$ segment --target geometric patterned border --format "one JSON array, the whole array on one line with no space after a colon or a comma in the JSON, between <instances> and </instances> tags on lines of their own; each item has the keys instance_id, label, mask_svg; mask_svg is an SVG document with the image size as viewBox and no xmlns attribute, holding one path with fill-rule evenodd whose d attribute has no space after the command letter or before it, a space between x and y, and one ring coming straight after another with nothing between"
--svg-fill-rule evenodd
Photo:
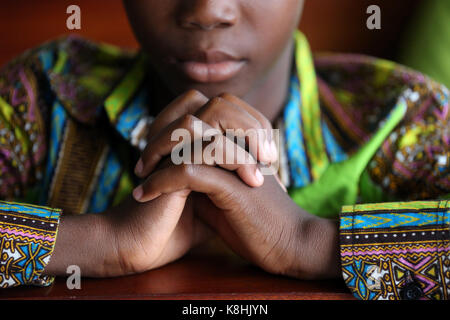
<instances>
[{"instance_id":1,"label":"geometric patterned border","mask_svg":"<svg viewBox=\"0 0 450 320\"><path fill-rule=\"evenodd\" d=\"M61 212L58 210L39 206L29 205L22 205L0 201L0 288L12 287L24 284L47 285L51 283L52 278L48 277L41 277L41 274L48 262L53 251Z\"/></svg>"}]
</instances>

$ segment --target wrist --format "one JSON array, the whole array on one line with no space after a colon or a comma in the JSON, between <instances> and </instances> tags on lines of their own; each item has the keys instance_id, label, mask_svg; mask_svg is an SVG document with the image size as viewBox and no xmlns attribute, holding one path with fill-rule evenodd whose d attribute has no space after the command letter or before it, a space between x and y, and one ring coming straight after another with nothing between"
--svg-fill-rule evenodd
<instances>
[{"instance_id":1,"label":"wrist","mask_svg":"<svg viewBox=\"0 0 450 320\"><path fill-rule=\"evenodd\" d=\"M110 224L104 214L86 214L82 215L62 215L54 250L49 263L45 269L43 274L54 275L66 275L67 266L75 265L80 268L82 276L95 277L104 277L112 275L116 273L120 270L118 263L114 241L111 241L113 236Z\"/></svg>"},{"instance_id":2,"label":"wrist","mask_svg":"<svg viewBox=\"0 0 450 320\"><path fill-rule=\"evenodd\" d=\"M291 241L291 264L286 274L301 279L319 279L336 278L340 277L341 272L340 267L339 242L339 234L338 221L334 220L317 217L309 214L305 215L303 213L294 227L293 238Z\"/></svg>"},{"instance_id":3,"label":"wrist","mask_svg":"<svg viewBox=\"0 0 450 320\"><path fill-rule=\"evenodd\" d=\"M119 255L118 236L117 228L113 220L110 218L111 212L107 211L103 213L96 215L97 220L95 230L92 232L97 232L97 236L95 238L93 243L96 243L97 252L96 253L96 257L92 257L93 261L95 261L97 265L96 270L93 270L94 276L103 277L110 277L124 275L123 270ZM95 249L91 251L95 252Z\"/></svg>"}]
</instances>

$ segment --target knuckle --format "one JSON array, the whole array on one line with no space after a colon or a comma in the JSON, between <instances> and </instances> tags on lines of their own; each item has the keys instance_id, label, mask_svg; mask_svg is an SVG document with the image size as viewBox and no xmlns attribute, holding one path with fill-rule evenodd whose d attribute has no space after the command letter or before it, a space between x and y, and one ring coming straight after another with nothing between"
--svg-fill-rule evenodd
<instances>
[{"instance_id":1,"label":"knuckle","mask_svg":"<svg viewBox=\"0 0 450 320\"><path fill-rule=\"evenodd\" d=\"M242 112L241 108L240 107L225 99L220 96L218 96L211 99L206 108L207 108L206 112L211 115L211 117L217 118L226 117L230 117L231 114L238 114Z\"/></svg>"},{"instance_id":2,"label":"knuckle","mask_svg":"<svg viewBox=\"0 0 450 320\"><path fill-rule=\"evenodd\" d=\"M249 117L251 124L251 128L258 129L264 129L264 125L254 117L252 116Z\"/></svg>"},{"instance_id":3,"label":"knuckle","mask_svg":"<svg viewBox=\"0 0 450 320\"><path fill-rule=\"evenodd\" d=\"M268 119L264 116L262 116L262 121L261 121L264 128L268 130L271 130L272 129L272 125Z\"/></svg>"},{"instance_id":4,"label":"knuckle","mask_svg":"<svg viewBox=\"0 0 450 320\"><path fill-rule=\"evenodd\" d=\"M195 119L195 117L191 114L186 114L182 116L182 118L181 122L183 127L187 128L191 128L193 126Z\"/></svg>"},{"instance_id":5,"label":"knuckle","mask_svg":"<svg viewBox=\"0 0 450 320\"><path fill-rule=\"evenodd\" d=\"M235 98L235 96L227 92L226 92L219 94L218 97L226 100L231 100Z\"/></svg>"},{"instance_id":6,"label":"knuckle","mask_svg":"<svg viewBox=\"0 0 450 320\"><path fill-rule=\"evenodd\" d=\"M209 110L218 108L219 106L222 107L224 103L224 99L218 96L211 99L210 100L207 107Z\"/></svg>"},{"instance_id":7,"label":"knuckle","mask_svg":"<svg viewBox=\"0 0 450 320\"><path fill-rule=\"evenodd\" d=\"M203 95L198 91L199 90L194 89L188 89L190 90L186 91L185 96L191 98L193 98L198 97Z\"/></svg>"},{"instance_id":8,"label":"knuckle","mask_svg":"<svg viewBox=\"0 0 450 320\"><path fill-rule=\"evenodd\" d=\"M246 130L246 134L253 134L257 135L260 130L264 128L263 127L261 123L255 118L251 115L245 112L244 111L243 117L245 117L245 124L247 128Z\"/></svg>"},{"instance_id":9,"label":"knuckle","mask_svg":"<svg viewBox=\"0 0 450 320\"><path fill-rule=\"evenodd\" d=\"M141 159L144 166L148 164L148 163L152 161L153 157L153 152L149 150L151 149L146 149L141 155Z\"/></svg>"},{"instance_id":10,"label":"knuckle","mask_svg":"<svg viewBox=\"0 0 450 320\"><path fill-rule=\"evenodd\" d=\"M195 166L190 164L182 163L184 164L180 164L179 167L180 174L185 177L190 178L195 176Z\"/></svg>"},{"instance_id":11,"label":"knuckle","mask_svg":"<svg viewBox=\"0 0 450 320\"><path fill-rule=\"evenodd\" d=\"M206 104L200 117L202 120L207 122L211 125L216 126L218 122L218 120L222 118L222 117L226 115L224 113L228 105L223 103L223 99L219 97L214 97Z\"/></svg>"},{"instance_id":12,"label":"knuckle","mask_svg":"<svg viewBox=\"0 0 450 320\"><path fill-rule=\"evenodd\" d=\"M146 149L145 148L141 155L141 158L144 164L158 160L158 156L157 151L155 146L149 145L148 145Z\"/></svg>"},{"instance_id":13,"label":"knuckle","mask_svg":"<svg viewBox=\"0 0 450 320\"><path fill-rule=\"evenodd\" d=\"M150 148L151 142L148 142L145 147L142 151L140 155L140 156L143 161L147 158L150 153Z\"/></svg>"},{"instance_id":14,"label":"knuckle","mask_svg":"<svg viewBox=\"0 0 450 320\"><path fill-rule=\"evenodd\" d=\"M262 113L255 109L256 111L256 113L252 115L255 120L259 123L259 128L268 130L266 129L272 128L272 126L270 122Z\"/></svg>"},{"instance_id":15,"label":"knuckle","mask_svg":"<svg viewBox=\"0 0 450 320\"><path fill-rule=\"evenodd\" d=\"M207 97L199 91L195 89L191 89L187 91L185 95L188 99L192 99L200 102L205 101L207 101Z\"/></svg>"},{"instance_id":16,"label":"knuckle","mask_svg":"<svg viewBox=\"0 0 450 320\"><path fill-rule=\"evenodd\" d=\"M144 191L144 195L147 194L151 193L153 190L153 181L151 179L147 179L142 185L143 191Z\"/></svg>"},{"instance_id":17,"label":"knuckle","mask_svg":"<svg viewBox=\"0 0 450 320\"><path fill-rule=\"evenodd\" d=\"M264 120L264 118L259 121L258 120L259 125L257 128L257 137L264 140L271 136L271 133L272 127L268 121Z\"/></svg>"}]
</instances>

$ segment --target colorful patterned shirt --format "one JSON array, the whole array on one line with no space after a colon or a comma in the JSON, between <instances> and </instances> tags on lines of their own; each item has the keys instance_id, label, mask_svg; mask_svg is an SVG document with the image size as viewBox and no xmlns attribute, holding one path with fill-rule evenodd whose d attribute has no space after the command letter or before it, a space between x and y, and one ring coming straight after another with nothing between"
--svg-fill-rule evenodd
<instances>
[{"instance_id":1,"label":"colorful patterned shirt","mask_svg":"<svg viewBox=\"0 0 450 320\"><path fill-rule=\"evenodd\" d=\"M358 55L320 55L312 59L305 37L296 32L296 61L286 105L276 125L281 130L281 164L279 174L294 202L311 213L332 218L340 216L342 269L345 282L356 297L363 299L394 299L414 296L418 291L423 298L449 298L449 205L447 200L449 193L448 89L413 71L386 61ZM147 128L156 114L151 107L152 91L150 69L145 55L69 36L27 52L0 69L0 200L0 251L0 288L27 284L49 285L52 279L41 274L52 255L60 214L77 214L101 212L123 200L139 182L133 173L134 164L145 144Z\"/></svg>"}]
</instances>

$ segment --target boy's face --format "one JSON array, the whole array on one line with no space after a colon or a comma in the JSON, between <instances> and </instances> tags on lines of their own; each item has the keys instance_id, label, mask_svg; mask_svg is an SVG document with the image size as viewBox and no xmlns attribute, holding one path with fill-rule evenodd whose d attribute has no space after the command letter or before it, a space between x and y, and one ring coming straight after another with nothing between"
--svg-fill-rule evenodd
<instances>
[{"instance_id":1,"label":"boy's face","mask_svg":"<svg viewBox=\"0 0 450 320\"><path fill-rule=\"evenodd\" d=\"M152 66L173 94L178 95L189 89L196 89L210 97L226 92L243 97L264 82L268 77L273 76L280 67L280 60L288 56L287 51L292 40L292 33L298 25L304 0L135 0L123 0L132 27L138 40L150 58Z\"/></svg>"}]
</instances>

